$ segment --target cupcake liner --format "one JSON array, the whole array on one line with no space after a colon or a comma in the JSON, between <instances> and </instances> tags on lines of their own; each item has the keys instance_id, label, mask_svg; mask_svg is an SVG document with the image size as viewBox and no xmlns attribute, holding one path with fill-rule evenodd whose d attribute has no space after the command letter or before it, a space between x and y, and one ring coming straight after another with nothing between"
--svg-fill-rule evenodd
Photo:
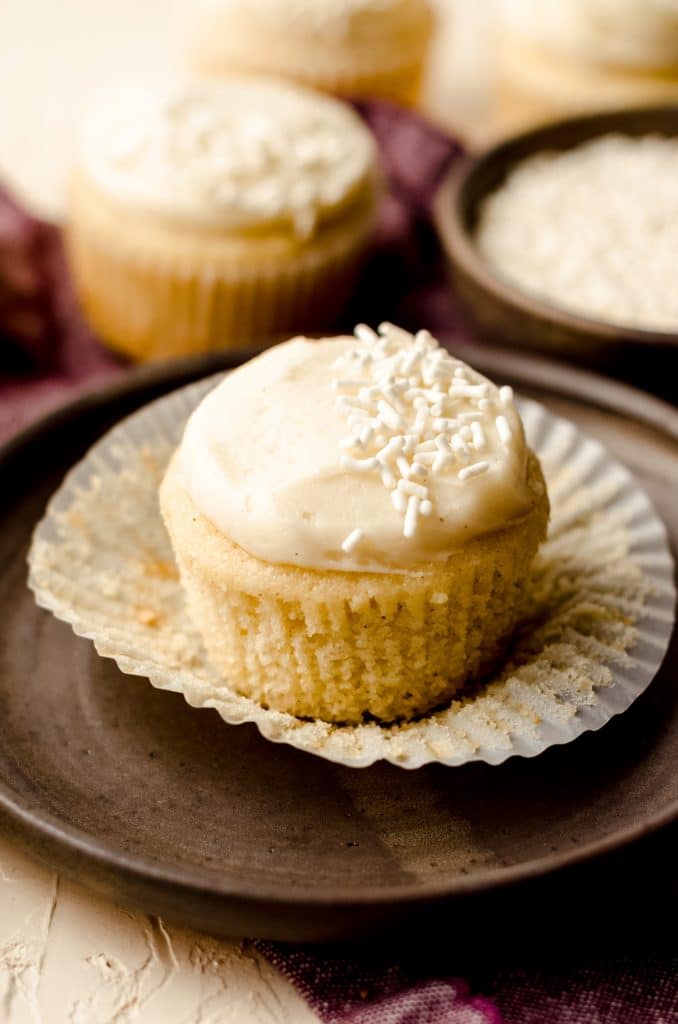
<instances>
[{"instance_id":1,"label":"cupcake liner","mask_svg":"<svg viewBox=\"0 0 678 1024\"><path fill-rule=\"evenodd\" d=\"M208 664L200 638L188 617L169 542L158 511L158 486L190 412L223 375L217 375L166 396L137 412L108 433L68 475L36 529L29 557L29 583L38 604L70 624L76 634L92 639L100 655L113 658L123 672L148 677L155 687L180 692L191 706L213 708L230 724L255 722L262 735L350 767L365 767L381 759L411 769L434 761L451 766L477 760L497 765L512 755L531 756L600 726L627 708L652 680L668 647L675 610L673 568L665 528L627 470L570 423L531 401L519 401L529 442L541 460L551 495L552 519L549 537L535 563L530 607L504 668L464 697L422 719L386 727L373 723L350 726L303 720L268 709L231 691Z\"/></svg>"},{"instance_id":2,"label":"cupcake liner","mask_svg":"<svg viewBox=\"0 0 678 1024\"><path fill-rule=\"evenodd\" d=\"M227 242L218 248L210 238L208 246L172 246L172 237L146 239L141 228L129 233L100 209L92 216L90 198L81 206L75 201L73 222L68 233L68 247L77 290L94 329L110 346L136 359L157 359L218 349L248 347L284 333L293 333L303 325L319 331L331 325L348 298L375 220L370 204L348 213L344 222L327 226L311 239L261 258L267 242L254 238L230 254Z\"/></svg>"}]
</instances>

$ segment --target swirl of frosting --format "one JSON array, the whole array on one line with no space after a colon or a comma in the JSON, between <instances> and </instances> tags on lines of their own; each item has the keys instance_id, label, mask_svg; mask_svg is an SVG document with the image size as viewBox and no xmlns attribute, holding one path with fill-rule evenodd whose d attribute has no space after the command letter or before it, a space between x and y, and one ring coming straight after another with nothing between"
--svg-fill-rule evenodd
<instances>
[{"instance_id":1,"label":"swirl of frosting","mask_svg":"<svg viewBox=\"0 0 678 1024\"><path fill-rule=\"evenodd\" d=\"M668 69L678 65L678 0L548 0L502 0L503 20L507 27L518 36L544 44L555 50L595 61L633 68L656 70Z\"/></svg>"},{"instance_id":2,"label":"swirl of frosting","mask_svg":"<svg viewBox=\"0 0 678 1024\"><path fill-rule=\"evenodd\" d=\"M138 90L119 91L95 110L85 124L83 139L83 167L93 184L111 197L172 219L231 229L254 229L278 223L290 223L301 238L311 235L318 223L375 186L376 152L373 138L357 115L342 102L278 80L245 77L188 87L180 92L159 96Z\"/></svg>"},{"instance_id":3,"label":"swirl of frosting","mask_svg":"<svg viewBox=\"0 0 678 1024\"><path fill-rule=\"evenodd\" d=\"M228 375L200 404L188 421L178 455L179 478L196 506L227 538L263 561L323 570L416 572L419 565L442 560L471 538L500 528L527 515L544 494L540 476L531 472L522 425L509 388L499 388L442 349L426 331L414 336L387 323L376 333L361 325L356 336L318 341L295 339L269 350Z\"/></svg>"}]
</instances>

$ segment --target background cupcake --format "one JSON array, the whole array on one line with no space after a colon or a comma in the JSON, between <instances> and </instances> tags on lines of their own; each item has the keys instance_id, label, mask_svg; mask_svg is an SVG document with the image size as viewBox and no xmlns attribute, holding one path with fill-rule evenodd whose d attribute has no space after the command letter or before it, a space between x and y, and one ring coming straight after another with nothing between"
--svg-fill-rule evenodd
<instances>
[{"instance_id":1,"label":"background cupcake","mask_svg":"<svg viewBox=\"0 0 678 1024\"><path fill-rule=\"evenodd\" d=\"M68 244L77 289L94 330L113 347L136 358L153 358L217 348L263 343L276 334L297 329L318 330L332 323L348 296L373 225L377 187L377 156L372 136L355 113L340 102L285 82L247 77L198 85L158 96L136 91L119 92L93 112L85 127L81 156L73 178Z\"/></svg>"},{"instance_id":2,"label":"background cupcake","mask_svg":"<svg viewBox=\"0 0 678 1024\"><path fill-rule=\"evenodd\" d=\"M267 72L286 77L337 95L385 98L404 104L414 104L418 99L426 57L432 32L432 15L426 0L279 0L198 0L184 5L180 23L192 65L201 72L218 73L233 71Z\"/></svg>"},{"instance_id":3,"label":"background cupcake","mask_svg":"<svg viewBox=\"0 0 678 1024\"><path fill-rule=\"evenodd\" d=\"M499 115L502 128L507 131L574 112L652 103L676 102L678 98L678 4L671 0L500 0L497 51L499 78Z\"/></svg>"},{"instance_id":4,"label":"background cupcake","mask_svg":"<svg viewBox=\"0 0 678 1024\"><path fill-rule=\"evenodd\" d=\"M332 721L359 722L370 716L387 722L420 714L448 701L464 684L490 668L502 654L522 609L525 585L536 549L545 536L549 505L540 465L527 446L510 388L500 389L440 348L425 330L413 336L387 323L378 335L362 325L357 339L291 340L230 373L193 413L160 489L161 509L175 553L190 612L213 665L234 690L276 710Z\"/></svg>"}]
</instances>

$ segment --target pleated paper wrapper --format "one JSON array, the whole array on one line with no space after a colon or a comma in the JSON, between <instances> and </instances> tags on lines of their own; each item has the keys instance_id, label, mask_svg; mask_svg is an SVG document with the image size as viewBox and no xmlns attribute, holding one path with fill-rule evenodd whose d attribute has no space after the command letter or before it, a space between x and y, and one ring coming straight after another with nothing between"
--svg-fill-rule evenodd
<instances>
[{"instance_id":1,"label":"pleated paper wrapper","mask_svg":"<svg viewBox=\"0 0 678 1024\"><path fill-rule=\"evenodd\" d=\"M182 591L158 505L158 486L190 412L222 376L218 375L179 390L141 409L111 430L66 477L36 529L29 557L29 584L39 605L71 625L76 634L91 639L100 655L114 659L122 672L147 677L155 687L182 693L191 706L215 710L230 726L253 721L263 736L350 767L365 767L381 759L409 769L436 762L455 767L474 760L498 765L512 755L531 757L605 724L611 717L626 710L653 680L668 646L675 612L672 560L663 524L629 472L597 442L584 436L573 424L532 401L519 400L528 440L542 462L553 507L549 535L535 562L529 607L504 666L494 676L423 719L385 726L373 722L349 726L300 719L265 708L232 690L209 665L199 636L186 613Z\"/></svg>"}]
</instances>

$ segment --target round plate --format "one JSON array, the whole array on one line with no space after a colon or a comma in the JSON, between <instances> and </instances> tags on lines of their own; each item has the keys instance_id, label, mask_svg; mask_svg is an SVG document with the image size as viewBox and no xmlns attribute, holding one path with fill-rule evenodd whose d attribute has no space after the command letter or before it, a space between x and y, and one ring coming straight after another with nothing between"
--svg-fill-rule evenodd
<instances>
[{"instance_id":1,"label":"round plate","mask_svg":"<svg viewBox=\"0 0 678 1024\"><path fill-rule=\"evenodd\" d=\"M531 761L512 760L498 768L477 763L453 770L434 766L407 773L385 764L356 772L265 741L252 726L226 727L218 716L189 708L181 696L156 691L142 679L125 676L64 625L36 607L26 587L25 556L33 526L66 469L116 420L163 392L228 364L213 358L138 373L57 413L13 441L0 455L0 697L4 715L0 739L0 807L13 834L45 861L102 892L204 930L292 939L338 938L412 923L414 914L450 913L449 901L479 908L482 899L610 850L671 820L678 810L676 672L678 653L675 635L665 664L646 694L626 713L601 730ZM521 360L505 354L475 348L470 356L479 369L512 384L595 434L638 475L670 529L674 550L678 536L678 514L672 490L678 471L678 414L654 400L582 373ZM542 381L558 379L557 395Z\"/></svg>"}]
</instances>

